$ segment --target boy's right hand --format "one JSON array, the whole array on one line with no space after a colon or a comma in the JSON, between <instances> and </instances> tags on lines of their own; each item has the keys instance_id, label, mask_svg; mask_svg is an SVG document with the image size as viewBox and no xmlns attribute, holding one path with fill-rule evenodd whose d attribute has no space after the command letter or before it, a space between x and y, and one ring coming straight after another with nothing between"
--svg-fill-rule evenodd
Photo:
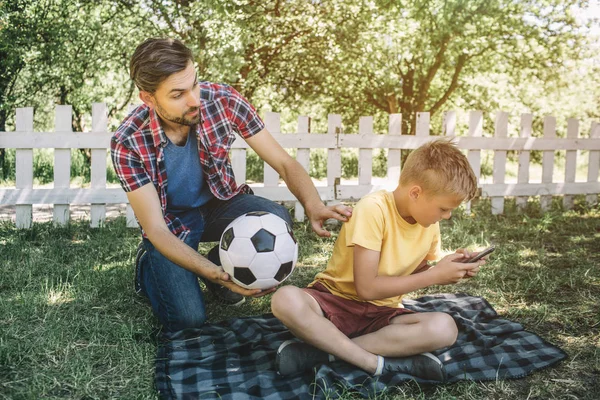
<instances>
[{"instance_id":1,"label":"boy's right hand","mask_svg":"<svg viewBox=\"0 0 600 400\"><path fill-rule=\"evenodd\" d=\"M456 283L460 281L461 279L474 276L478 271L480 266L485 264L485 258L473 263L467 263L461 262L468 256L461 252L447 255L438 262L435 267L426 272L432 274L434 280L434 284L441 285Z\"/></svg>"}]
</instances>

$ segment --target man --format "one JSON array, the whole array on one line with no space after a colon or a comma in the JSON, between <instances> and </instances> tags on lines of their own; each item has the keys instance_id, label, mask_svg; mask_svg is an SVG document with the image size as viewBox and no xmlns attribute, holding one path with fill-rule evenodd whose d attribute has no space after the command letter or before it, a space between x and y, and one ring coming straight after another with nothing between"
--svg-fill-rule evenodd
<instances>
[{"instance_id":1,"label":"man","mask_svg":"<svg viewBox=\"0 0 600 400\"><path fill-rule=\"evenodd\" d=\"M172 39L148 39L137 47L130 62L130 76L138 88L142 104L126 117L111 140L111 153L114 167L142 229L143 240L136 258L136 291L147 296L154 311L167 333L200 326L206 321L204 299L198 280L199 276L214 295L229 304L240 304L246 296L262 296L275 290L247 290L235 284L219 265L218 246L214 247L205 258L197 252L199 242L218 241L226 226L237 217L251 211L267 211L280 216L292 226L291 217L284 207L271 201L254 195L247 185L236 185L228 153L237 132L257 154L280 174L290 190L303 205L314 231L321 236L329 236L322 223L331 217L345 222L351 214L351 209L341 205L325 207L305 170L281 148L264 126L252 105L230 86L198 81L191 51L180 42Z\"/></svg>"}]
</instances>

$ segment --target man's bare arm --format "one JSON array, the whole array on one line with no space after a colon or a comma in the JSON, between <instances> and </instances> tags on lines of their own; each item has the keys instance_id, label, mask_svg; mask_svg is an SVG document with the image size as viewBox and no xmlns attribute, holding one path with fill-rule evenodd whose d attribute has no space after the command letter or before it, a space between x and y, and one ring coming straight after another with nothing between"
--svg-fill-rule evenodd
<instances>
[{"instance_id":1,"label":"man's bare arm","mask_svg":"<svg viewBox=\"0 0 600 400\"><path fill-rule=\"evenodd\" d=\"M330 236L329 232L323 228L323 224L327 219L332 218L345 222L352 215L352 208L343 205L325 206L322 202L316 189L308 174L300 164L290 156L279 144L265 128L257 134L245 140L259 156L280 174L283 179L294 196L301 202L305 209L314 231L321 236Z\"/></svg>"}]
</instances>

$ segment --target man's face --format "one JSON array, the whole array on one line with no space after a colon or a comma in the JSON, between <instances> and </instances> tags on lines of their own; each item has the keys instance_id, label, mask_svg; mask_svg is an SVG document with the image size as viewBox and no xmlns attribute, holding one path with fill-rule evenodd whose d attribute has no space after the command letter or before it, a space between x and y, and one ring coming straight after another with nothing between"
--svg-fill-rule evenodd
<instances>
[{"instance_id":1,"label":"man's face","mask_svg":"<svg viewBox=\"0 0 600 400\"><path fill-rule=\"evenodd\" d=\"M171 75L159 85L155 93L151 94L147 92L140 93L140 96L147 105L154 108L161 119L168 121L175 124L190 126L200 123L200 90L198 83L195 69L191 60L185 70L175 73Z\"/></svg>"}]
</instances>

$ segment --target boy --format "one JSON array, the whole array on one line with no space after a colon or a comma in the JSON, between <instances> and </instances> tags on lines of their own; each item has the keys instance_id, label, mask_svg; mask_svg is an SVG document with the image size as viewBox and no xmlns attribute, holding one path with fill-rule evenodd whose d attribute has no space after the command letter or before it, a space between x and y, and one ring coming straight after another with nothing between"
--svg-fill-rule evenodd
<instances>
[{"instance_id":1,"label":"boy","mask_svg":"<svg viewBox=\"0 0 600 400\"><path fill-rule=\"evenodd\" d=\"M403 308L401 300L404 294L429 286L455 283L466 277L474 276L485 262L463 263L471 254L463 249L442 258L433 269L427 262L439 259L441 249L438 221L450 218L451 212L463 202L474 198L477 188L477 180L465 156L447 138L430 142L413 151L405 162L398 187L393 192L379 191L366 196L358 202L349 221L343 225L327 267L305 290L290 286L281 287L272 297L272 311L301 341L286 341L277 351L277 367L279 374L285 376L308 370L314 366L338 358L350 363L376 376L388 372L401 372L433 381L445 381L445 370L439 359L428 352L451 345L455 342L458 331L454 320L444 312L415 313Z\"/></svg>"}]
</instances>

